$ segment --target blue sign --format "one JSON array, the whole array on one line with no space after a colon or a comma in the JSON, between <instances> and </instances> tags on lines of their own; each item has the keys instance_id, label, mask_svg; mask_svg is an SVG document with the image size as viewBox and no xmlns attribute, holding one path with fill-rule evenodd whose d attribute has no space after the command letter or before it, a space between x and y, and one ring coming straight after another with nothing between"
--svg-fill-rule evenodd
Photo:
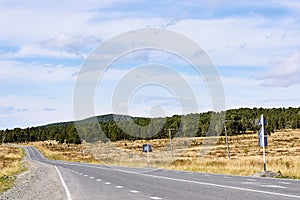
<instances>
[{"instance_id":1,"label":"blue sign","mask_svg":"<svg viewBox=\"0 0 300 200\"><path fill-rule=\"evenodd\" d=\"M143 144L143 152L152 152L152 147L154 147L150 144Z\"/></svg>"},{"instance_id":2,"label":"blue sign","mask_svg":"<svg viewBox=\"0 0 300 200\"><path fill-rule=\"evenodd\" d=\"M260 130L258 136L259 137L258 141L258 145L262 147L264 146L268 146L268 134L266 130L264 130L264 145L263 142L262 130Z\"/></svg>"}]
</instances>

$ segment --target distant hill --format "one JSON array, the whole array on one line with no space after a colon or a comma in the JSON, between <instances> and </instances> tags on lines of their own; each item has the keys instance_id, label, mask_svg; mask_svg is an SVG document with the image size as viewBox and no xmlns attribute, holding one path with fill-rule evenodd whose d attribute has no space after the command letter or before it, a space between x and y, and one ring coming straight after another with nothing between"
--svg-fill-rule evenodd
<instances>
[{"instance_id":1,"label":"distant hill","mask_svg":"<svg viewBox=\"0 0 300 200\"><path fill-rule=\"evenodd\" d=\"M81 120L75 122L82 123L94 123L96 119L99 122L107 122L120 121L137 119L139 117L134 117L127 115L111 114L107 114L105 115L101 115L93 117L91 117ZM75 123L74 121L69 121L67 122L61 122L44 125L42 127L60 126L62 126L71 125Z\"/></svg>"},{"instance_id":2,"label":"distant hill","mask_svg":"<svg viewBox=\"0 0 300 200\"><path fill-rule=\"evenodd\" d=\"M87 141L108 140L115 141L124 139L145 138L151 139L160 138L168 138L169 134L166 129L171 128L177 130L172 132L172 137L176 134L184 137L195 136L199 137L206 136L209 127L212 111L198 114L189 114L184 116L174 115L171 117L157 118L135 117L124 115L110 114L92 117L75 122L81 126L75 126L74 121L55 123L42 126L30 127L24 129L18 128L10 130L1 130L0 133L5 142L26 142L33 141L56 140L62 143L80 143L83 139ZM252 132L256 132L259 128L257 124L257 120L262 113L269 120L266 128L269 133L279 129L300 129L300 108L293 108L243 108L226 110L226 126L228 135L238 135ZM164 119L163 127L158 123ZM221 133L211 133L224 135L224 127Z\"/></svg>"}]
</instances>

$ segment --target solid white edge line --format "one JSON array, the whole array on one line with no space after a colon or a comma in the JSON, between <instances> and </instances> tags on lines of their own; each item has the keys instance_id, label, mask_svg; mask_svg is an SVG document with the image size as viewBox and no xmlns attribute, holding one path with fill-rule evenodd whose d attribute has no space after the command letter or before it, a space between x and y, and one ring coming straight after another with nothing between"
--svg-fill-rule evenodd
<instances>
[{"instance_id":1,"label":"solid white edge line","mask_svg":"<svg viewBox=\"0 0 300 200\"><path fill-rule=\"evenodd\" d=\"M67 200L72 200L70 192L64 180L63 179L63 178L60 172L57 167L58 166L54 166L58 174L64 188L67 196Z\"/></svg>"},{"instance_id":2,"label":"solid white edge line","mask_svg":"<svg viewBox=\"0 0 300 200\"><path fill-rule=\"evenodd\" d=\"M125 173L129 173L138 175L142 176L151 177L159 179L171 180L181 182L192 183L201 185L212 186L217 187L230 189L244 191L259 193L266 194L281 196L287 197L296 198L300 199L300 196L287 194L272 192L262 190L258 190L245 188L232 186L216 184L203 182L194 181L182 179L173 178L169 177L153 175L149 174L141 174L134 172L123 170L116 169L114 170L119 171Z\"/></svg>"}]
</instances>

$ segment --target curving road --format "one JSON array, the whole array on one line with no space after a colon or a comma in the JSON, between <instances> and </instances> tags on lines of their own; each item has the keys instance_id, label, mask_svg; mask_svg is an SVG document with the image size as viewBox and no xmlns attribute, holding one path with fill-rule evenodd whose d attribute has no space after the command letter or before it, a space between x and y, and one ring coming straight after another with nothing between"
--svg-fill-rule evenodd
<instances>
[{"instance_id":1,"label":"curving road","mask_svg":"<svg viewBox=\"0 0 300 200\"><path fill-rule=\"evenodd\" d=\"M196 173L158 169L121 167L76 163L60 161L52 161L45 158L39 151L32 147L24 147L30 159L55 166L65 190L68 200L91 200L89 199L130 200L156 199L183 200L208 199L212 200L253 199L275 200L292 199L300 199L300 181L284 179L249 177Z\"/></svg>"}]
</instances>

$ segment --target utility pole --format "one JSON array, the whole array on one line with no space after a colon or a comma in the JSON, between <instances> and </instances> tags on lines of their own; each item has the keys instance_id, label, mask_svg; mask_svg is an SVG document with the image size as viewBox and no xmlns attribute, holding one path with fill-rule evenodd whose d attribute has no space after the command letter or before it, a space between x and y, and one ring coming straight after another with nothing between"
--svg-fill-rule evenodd
<instances>
[{"instance_id":1,"label":"utility pole","mask_svg":"<svg viewBox=\"0 0 300 200\"><path fill-rule=\"evenodd\" d=\"M132 149L132 155L131 155L133 159L134 151L134 139L132 139L132 146L131 151Z\"/></svg>"},{"instance_id":2,"label":"utility pole","mask_svg":"<svg viewBox=\"0 0 300 200\"><path fill-rule=\"evenodd\" d=\"M226 141L227 151L228 155L228 159L230 159L230 151L229 147L228 138L226 126L226 122L228 121L224 121L224 126Z\"/></svg>"},{"instance_id":3,"label":"utility pole","mask_svg":"<svg viewBox=\"0 0 300 200\"><path fill-rule=\"evenodd\" d=\"M107 144L107 159L109 157L109 153L110 143L110 139L108 139Z\"/></svg>"},{"instance_id":4,"label":"utility pole","mask_svg":"<svg viewBox=\"0 0 300 200\"><path fill-rule=\"evenodd\" d=\"M172 160L173 162L174 156L173 152L172 137L171 130L176 130L174 128L170 128L168 129L164 129L167 130L169 132L170 146L170 148Z\"/></svg>"}]
</instances>

